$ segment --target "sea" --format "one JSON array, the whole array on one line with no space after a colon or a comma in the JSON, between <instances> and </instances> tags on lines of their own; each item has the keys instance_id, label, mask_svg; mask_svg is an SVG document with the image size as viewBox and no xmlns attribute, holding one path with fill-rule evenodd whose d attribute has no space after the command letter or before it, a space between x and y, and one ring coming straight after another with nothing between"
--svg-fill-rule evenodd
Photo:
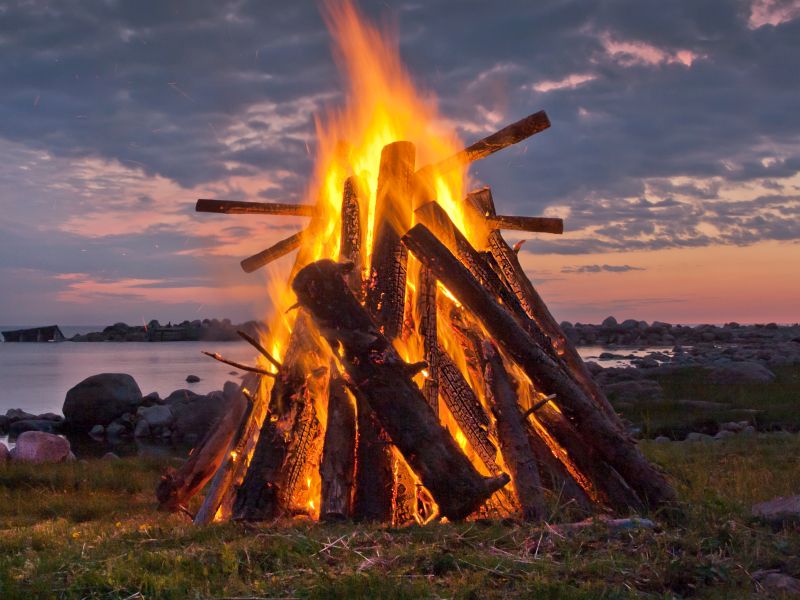
<instances>
[{"instance_id":1,"label":"sea","mask_svg":"<svg viewBox=\"0 0 800 600\"><path fill-rule=\"evenodd\" d=\"M12 408L19 408L34 414L49 412L60 414L67 391L85 378L95 374L106 372L131 374L144 394L156 391L163 397L178 389L187 389L202 394L221 389L226 381L240 381L241 373L202 354L201 350L213 351L238 362L255 363L256 351L244 342L66 342L55 343L0 343L0 415ZM67 339L73 335L103 330L103 326L60 326ZM585 360L595 360L607 349L600 347L582 347L578 350ZM641 356L656 348L616 350L621 354ZM603 366L625 366L631 359L601 360ZM197 383L186 383L185 378L191 374L201 378ZM0 330L22 329L26 326L0 326Z\"/></svg>"}]
</instances>

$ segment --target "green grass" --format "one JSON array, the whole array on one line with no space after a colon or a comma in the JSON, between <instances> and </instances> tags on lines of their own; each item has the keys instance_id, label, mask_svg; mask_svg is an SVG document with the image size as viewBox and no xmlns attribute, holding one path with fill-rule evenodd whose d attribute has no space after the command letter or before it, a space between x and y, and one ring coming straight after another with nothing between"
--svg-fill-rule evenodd
<instances>
[{"instance_id":1,"label":"green grass","mask_svg":"<svg viewBox=\"0 0 800 600\"><path fill-rule=\"evenodd\" d=\"M719 424L730 421L748 421L760 430L765 431L783 428L792 431L800 431L800 365L775 368L776 380L768 384L707 384L707 373L698 367L659 378L659 382L664 390L664 401L621 406L620 411L627 419L642 427L644 435L648 437L663 435L679 439L691 431L716 432ZM726 405L718 408L697 408L679 404L683 400L697 400L714 402Z\"/></svg>"},{"instance_id":2,"label":"green grass","mask_svg":"<svg viewBox=\"0 0 800 600\"><path fill-rule=\"evenodd\" d=\"M761 568L779 568L788 574L800 574L800 537L790 526L776 531L747 517L750 503L800 490L800 438L775 435L733 439L720 443L643 443L644 451L669 474L681 493L682 515L659 520L660 529L610 534L602 525L563 538L529 525L478 522L397 529L347 525L285 524L275 528L227 524L195 529L183 516L156 512L152 490L165 463L136 459L43 466L13 466L0 471L0 598L138 598L268 597L273 598L526 598L741 597L754 591L749 573Z\"/></svg>"}]
</instances>

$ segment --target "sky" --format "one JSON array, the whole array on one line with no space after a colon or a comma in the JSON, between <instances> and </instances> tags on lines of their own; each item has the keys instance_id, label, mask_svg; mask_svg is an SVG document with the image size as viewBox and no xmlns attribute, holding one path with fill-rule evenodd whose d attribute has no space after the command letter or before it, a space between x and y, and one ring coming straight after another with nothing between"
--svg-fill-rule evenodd
<instances>
[{"instance_id":1,"label":"sky","mask_svg":"<svg viewBox=\"0 0 800 600\"><path fill-rule=\"evenodd\" d=\"M527 234L519 258L558 319L596 323L608 316L686 323L800 322L800 0L545 0L386 2L358 2L362 12L396 32L400 53L419 88L438 98L438 109L468 143L537 110L547 110L552 128L473 166L469 174L476 185L490 184L500 213L564 217L566 235ZM265 316L269 308L268 273L243 274L237 262L301 228L301 218L270 220L194 213L196 197L302 202L314 167L314 116L343 102L343 86L318 3L253 0L86 0L71 2L2 0L0 14L0 324L97 324L224 317L237 321ZM286 270L289 257L272 268Z\"/></svg>"}]
</instances>

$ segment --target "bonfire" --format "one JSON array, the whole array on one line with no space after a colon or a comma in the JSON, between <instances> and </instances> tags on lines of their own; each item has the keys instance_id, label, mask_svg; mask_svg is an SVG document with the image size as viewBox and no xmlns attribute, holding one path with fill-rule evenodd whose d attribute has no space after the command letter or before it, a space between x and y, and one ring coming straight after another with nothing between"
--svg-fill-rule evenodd
<instances>
[{"instance_id":1,"label":"bonfire","mask_svg":"<svg viewBox=\"0 0 800 600\"><path fill-rule=\"evenodd\" d=\"M504 240L502 230L559 234L564 230L561 219L498 215L489 187L470 191L469 164L536 135L551 125L544 111L537 112L465 147L430 99L418 93L387 36L364 22L348 4L326 13L349 89L347 105L316 120L318 159L306 203L296 204L198 199L198 212L306 218L303 230L240 263L250 273L296 250L292 270L269 286L275 310L260 340L241 334L260 352L257 366L237 364L213 352L209 355L249 372L222 420L195 449L184 467L163 477L157 493L162 507L184 511L190 498L207 487L199 511L192 515L197 524L230 519L257 521L299 517L329 521L347 519L403 524L485 517L512 517L542 521L548 494L586 514L636 511L673 501L674 492L660 473L644 458L521 266L517 251Z\"/></svg>"}]
</instances>

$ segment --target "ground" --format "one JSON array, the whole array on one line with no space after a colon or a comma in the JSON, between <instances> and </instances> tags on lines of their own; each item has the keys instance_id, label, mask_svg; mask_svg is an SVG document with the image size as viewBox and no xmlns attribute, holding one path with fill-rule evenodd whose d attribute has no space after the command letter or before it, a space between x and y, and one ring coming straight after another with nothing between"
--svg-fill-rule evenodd
<instances>
[{"instance_id":1,"label":"ground","mask_svg":"<svg viewBox=\"0 0 800 600\"><path fill-rule=\"evenodd\" d=\"M326 526L302 523L274 528L226 524L197 529L185 517L155 512L153 489L165 461L134 459L45 466L13 466L0 468L0 597L149 598L480 598L576 598L683 597L738 598L761 594L751 574L765 568L800 577L800 530L797 525L769 526L749 517L750 504L777 496L800 493L800 435L774 432L710 442L641 442L644 452L668 473L682 498L677 512L650 515L658 528L611 533L603 524L565 537L541 527L509 523L467 523L393 529L348 525ZM691 393L695 400L721 398L764 411L753 418L772 425L795 418L800 368L781 371L778 382L764 386L694 386L690 376L663 382L669 400ZM695 416L665 409L657 418L675 426ZM558 522L562 514L553 502L552 522Z\"/></svg>"}]
</instances>

